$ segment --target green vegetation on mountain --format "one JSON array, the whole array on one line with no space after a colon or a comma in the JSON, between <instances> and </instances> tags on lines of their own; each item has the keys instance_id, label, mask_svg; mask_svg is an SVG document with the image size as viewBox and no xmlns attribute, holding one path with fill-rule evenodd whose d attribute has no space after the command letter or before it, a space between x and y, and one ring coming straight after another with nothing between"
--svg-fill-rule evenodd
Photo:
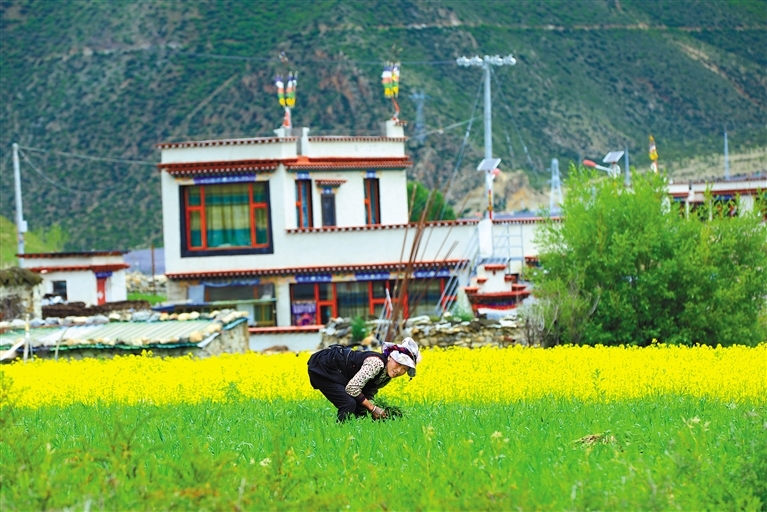
<instances>
[{"instance_id":1,"label":"green vegetation on mountain","mask_svg":"<svg viewBox=\"0 0 767 512\"><path fill-rule=\"evenodd\" d=\"M272 81L275 74L295 69L299 74L295 126L310 126L313 133L373 134L392 111L380 87L381 61L402 60L401 117L409 121L408 134L412 136L416 110L408 94L421 89L428 95L424 110L428 132L470 118L482 72L454 65L459 55L515 53L518 65L495 69L493 144L504 170L524 169L534 187L544 186L549 159L601 158L608 150L629 147L633 166L647 168L647 135L655 135L662 165L673 175L675 161L720 152L722 127L727 124L731 151L767 147L767 76L767 5L760 0L667 2L648 0L477 2L380 1L254 2L203 0L196 2L64 2L1 0L0 5L0 124L0 214L12 216L13 196L10 143L65 152L152 162L160 160L155 145L160 141L270 135L282 119ZM73 249L132 248L162 243L159 174L151 165L93 161L26 150L22 163L25 215L32 229L59 223L71 236L66 246ZM410 176L430 187L443 188L454 172L465 126L429 135L422 146L413 139L407 144L415 165ZM482 181L474 169L483 152L481 117L476 120L447 202L457 206L460 197ZM290 59L286 65L277 58L281 51Z\"/></svg>"},{"instance_id":2,"label":"green vegetation on mountain","mask_svg":"<svg viewBox=\"0 0 767 512\"><path fill-rule=\"evenodd\" d=\"M67 236L58 224L54 224L47 231L40 228L25 234L25 253L33 253L59 251L64 248L67 240ZM0 215L0 268L4 268L17 265L18 261L16 257L17 249L17 242L16 225L6 217Z\"/></svg>"}]
</instances>

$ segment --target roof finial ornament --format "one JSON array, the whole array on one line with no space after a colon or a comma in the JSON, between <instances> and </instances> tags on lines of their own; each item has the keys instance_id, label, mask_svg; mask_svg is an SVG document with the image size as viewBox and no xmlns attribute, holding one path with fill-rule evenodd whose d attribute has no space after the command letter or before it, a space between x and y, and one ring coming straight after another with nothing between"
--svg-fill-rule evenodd
<instances>
[{"instance_id":1,"label":"roof finial ornament","mask_svg":"<svg viewBox=\"0 0 767 512\"><path fill-rule=\"evenodd\" d=\"M287 75L287 80L284 79L282 74L278 74L275 78L275 85L277 88L278 99L280 104L284 109L284 115L282 129L289 130L292 128L291 109L294 108L296 99L297 71L290 71ZM284 52L281 52L279 56L281 63L287 64L288 59Z\"/></svg>"}]
</instances>

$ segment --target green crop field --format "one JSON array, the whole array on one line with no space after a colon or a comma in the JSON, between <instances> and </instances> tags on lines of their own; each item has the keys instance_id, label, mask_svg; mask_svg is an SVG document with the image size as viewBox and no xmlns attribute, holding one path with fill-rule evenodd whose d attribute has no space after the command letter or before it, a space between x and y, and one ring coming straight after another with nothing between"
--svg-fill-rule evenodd
<instances>
[{"instance_id":1,"label":"green crop field","mask_svg":"<svg viewBox=\"0 0 767 512\"><path fill-rule=\"evenodd\" d=\"M121 406L113 405L0 409L4 442L0 446L0 505L3 510L175 510L511 510L515 509L690 510L761 510L767 502L767 408L685 397L663 396L605 404L552 398L502 405L423 404L406 406L404 417L379 423L366 419L336 424L334 411L322 401L256 401L233 394L226 403Z\"/></svg>"}]
</instances>

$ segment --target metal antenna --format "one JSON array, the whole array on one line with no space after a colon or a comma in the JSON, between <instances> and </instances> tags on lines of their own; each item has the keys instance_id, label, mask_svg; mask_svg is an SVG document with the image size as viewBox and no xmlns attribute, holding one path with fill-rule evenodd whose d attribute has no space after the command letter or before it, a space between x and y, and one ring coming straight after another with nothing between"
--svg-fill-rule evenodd
<instances>
[{"instance_id":1,"label":"metal antenna","mask_svg":"<svg viewBox=\"0 0 767 512\"><path fill-rule=\"evenodd\" d=\"M423 90L419 92L415 91L411 93L409 97L415 102L416 106L415 136L415 140L420 144L424 144L426 135L426 129L423 109L425 101L429 96L425 94Z\"/></svg>"},{"instance_id":2,"label":"metal antenna","mask_svg":"<svg viewBox=\"0 0 767 512\"><path fill-rule=\"evenodd\" d=\"M561 178L559 168L558 161L555 157L551 162L551 185L550 198L549 215L559 214L563 200L561 186Z\"/></svg>"},{"instance_id":3,"label":"metal antenna","mask_svg":"<svg viewBox=\"0 0 767 512\"><path fill-rule=\"evenodd\" d=\"M728 150L728 139L727 135L726 126L724 128L724 170L725 180L730 180L730 170Z\"/></svg>"}]
</instances>

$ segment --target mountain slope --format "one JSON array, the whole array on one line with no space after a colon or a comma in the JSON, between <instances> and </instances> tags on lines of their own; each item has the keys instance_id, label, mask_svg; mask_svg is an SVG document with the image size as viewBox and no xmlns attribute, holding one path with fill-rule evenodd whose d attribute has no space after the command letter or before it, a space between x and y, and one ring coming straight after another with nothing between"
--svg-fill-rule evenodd
<instances>
[{"instance_id":1,"label":"mountain slope","mask_svg":"<svg viewBox=\"0 0 767 512\"><path fill-rule=\"evenodd\" d=\"M429 95L424 110L429 131L470 118L482 72L454 65L459 55L515 53L519 64L495 70L493 142L506 170L525 170L534 186L543 186L550 158L559 158L560 164L583 157L599 158L609 150L629 146L633 165L647 167L647 134L655 135L662 163L720 152L722 127L727 123L731 151L767 147L767 78L764 71L767 60L767 4L760 1L732 2L595 1L537 2L245 2L217 0L194 2L38 2L0 1L0 92L3 102L0 112L0 214L13 215L13 189L9 153L11 142L45 149L134 160L158 161L155 143L172 140L269 135L282 119L272 82L274 74L296 68L300 75L294 125L311 127L313 132L372 133L392 112L380 89L381 61L394 58L403 60L401 107L411 136L416 112L407 94L420 89ZM26 150L22 163L25 214L32 228L59 223L70 235L68 246L74 249L141 247L161 243L159 176L151 165L91 161ZM411 175L431 186L444 186L454 170L465 126L430 135L422 146L411 140L409 150L416 163ZM480 117L475 124L449 200L455 201L481 182L474 169L483 152ZM289 66L275 58L281 51L290 58Z\"/></svg>"}]
</instances>

